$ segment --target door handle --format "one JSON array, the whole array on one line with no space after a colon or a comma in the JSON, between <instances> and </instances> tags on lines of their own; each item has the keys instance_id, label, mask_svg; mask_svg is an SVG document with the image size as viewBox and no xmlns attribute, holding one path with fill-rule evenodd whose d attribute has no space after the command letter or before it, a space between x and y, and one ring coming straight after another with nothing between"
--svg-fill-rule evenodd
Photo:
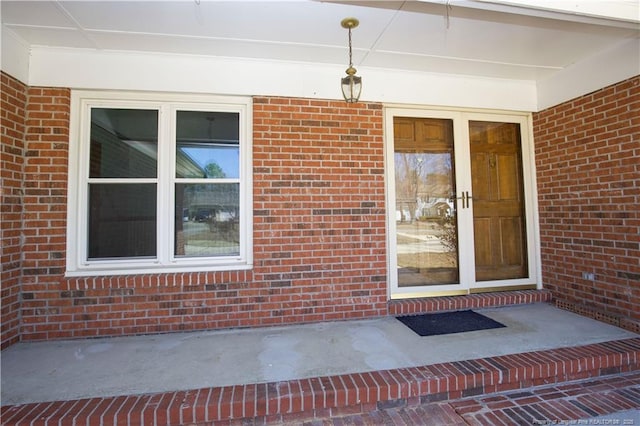
<instances>
[{"instance_id":1,"label":"door handle","mask_svg":"<svg viewBox=\"0 0 640 426\"><path fill-rule=\"evenodd\" d=\"M465 194L466 193L462 192L460 197L456 197L456 194L451 194L451 196L449 198L450 201L454 203L455 203L455 201L460 199L462 200L461 207L461 208L465 208Z\"/></svg>"},{"instance_id":2,"label":"door handle","mask_svg":"<svg viewBox=\"0 0 640 426\"><path fill-rule=\"evenodd\" d=\"M461 207L464 208L469 208L470 205L469 202L472 198L468 191L463 191L465 192L461 192L461 196L456 198L455 194L452 194L449 199L449 200L453 202L458 199L462 199Z\"/></svg>"}]
</instances>

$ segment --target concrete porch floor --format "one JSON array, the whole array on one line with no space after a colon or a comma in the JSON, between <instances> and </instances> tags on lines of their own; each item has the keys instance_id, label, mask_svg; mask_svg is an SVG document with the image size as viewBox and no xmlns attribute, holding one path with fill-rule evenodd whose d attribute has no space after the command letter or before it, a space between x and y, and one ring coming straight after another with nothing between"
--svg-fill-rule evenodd
<instances>
[{"instance_id":1,"label":"concrete porch floor","mask_svg":"<svg viewBox=\"0 0 640 426\"><path fill-rule=\"evenodd\" d=\"M439 336L421 337L392 317L365 320L251 329L197 332L142 336L46 342L19 343L1 353L2 406L49 401L56 401L155 393L289 380L412 367L568 347L633 338L639 335L542 303L533 304L483 309L477 311L504 324L505 328Z\"/></svg>"}]
</instances>

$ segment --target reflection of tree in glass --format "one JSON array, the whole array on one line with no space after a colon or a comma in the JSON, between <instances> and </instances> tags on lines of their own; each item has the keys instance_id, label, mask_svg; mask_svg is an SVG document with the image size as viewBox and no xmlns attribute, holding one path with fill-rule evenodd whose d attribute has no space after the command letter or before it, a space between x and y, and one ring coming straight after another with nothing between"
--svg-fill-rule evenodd
<instances>
[{"instance_id":1,"label":"reflection of tree in glass","mask_svg":"<svg viewBox=\"0 0 640 426\"><path fill-rule=\"evenodd\" d=\"M207 177L212 178L225 178L226 176L225 172L222 169L218 164L214 162L210 162L205 166L205 170Z\"/></svg>"},{"instance_id":2,"label":"reflection of tree in glass","mask_svg":"<svg viewBox=\"0 0 640 426\"><path fill-rule=\"evenodd\" d=\"M442 244L446 247L447 251L445 252L451 264L455 266L457 263L458 247L457 249L458 241L457 225L455 213L452 215L445 215L436 222L440 227L440 232L439 238Z\"/></svg>"},{"instance_id":3,"label":"reflection of tree in glass","mask_svg":"<svg viewBox=\"0 0 640 426\"><path fill-rule=\"evenodd\" d=\"M452 174L451 153L395 153L395 172L396 190L397 198L403 199L420 197L424 200L430 200L434 198L447 198L451 192L452 180Z\"/></svg>"}]
</instances>

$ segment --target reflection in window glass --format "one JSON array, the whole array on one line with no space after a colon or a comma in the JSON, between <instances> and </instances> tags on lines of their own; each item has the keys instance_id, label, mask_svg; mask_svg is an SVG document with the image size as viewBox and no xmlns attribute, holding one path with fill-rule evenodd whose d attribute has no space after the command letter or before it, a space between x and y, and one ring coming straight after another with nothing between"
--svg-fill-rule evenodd
<instances>
[{"instance_id":1,"label":"reflection in window glass","mask_svg":"<svg viewBox=\"0 0 640 426\"><path fill-rule=\"evenodd\" d=\"M239 114L222 112L182 111L177 111L176 134L176 178L205 178L209 179L230 178L239 178Z\"/></svg>"},{"instance_id":2,"label":"reflection in window glass","mask_svg":"<svg viewBox=\"0 0 640 426\"><path fill-rule=\"evenodd\" d=\"M156 178L157 171L158 112L154 110L94 108L91 110L90 159L90 169L89 173L91 178Z\"/></svg>"},{"instance_id":3,"label":"reflection in window glass","mask_svg":"<svg viewBox=\"0 0 640 426\"><path fill-rule=\"evenodd\" d=\"M240 239L239 230L239 183L227 183L223 184L176 184L175 252L176 257L215 256L227 256L238 255L240 250L239 243Z\"/></svg>"},{"instance_id":4,"label":"reflection in window glass","mask_svg":"<svg viewBox=\"0 0 640 426\"><path fill-rule=\"evenodd\" d=\"M458 265L458 237L454 157L453 121L445 119L417 118L395 118L394 123L394 145L397 260L398 270L398 287L405 287L450 284L460 283Z\"/></svg>"},{"instance_id":5,"label":"reflection in window glass","mask_svg":"<svg viewBox=\"0 0 640 426\"><path fill-rule=\"evenodd\" d=\"M90 184L89 189L89 228L88 257L92 259L109 258L156 257L156 184Z\"/></svg>"},{"instance_id":6,"label":"reflection in window glass","mask_svg":"<svg viewBox=\"0 0 640 426\"><path fill-rule=\"evenodd\" d=\"M455 204L451 196L456 193L454 185L452 153L415 153L395 152L396 185L396 214L398 274L398 286L434 285L459 283L458 273L457 222Z\"/></svg>"}]
</instances>

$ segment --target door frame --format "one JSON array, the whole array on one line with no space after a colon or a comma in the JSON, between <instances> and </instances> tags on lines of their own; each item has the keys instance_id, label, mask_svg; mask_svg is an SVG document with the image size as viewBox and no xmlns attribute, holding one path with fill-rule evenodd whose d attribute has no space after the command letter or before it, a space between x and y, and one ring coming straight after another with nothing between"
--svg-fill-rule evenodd
<instances>
[{"instance_id":1,"label":"door frame","mask_svg":"<svg viewBox=\"0 0 640 426\"><path fill-rule=\"evenodd\" d=\"M532 121L531 113L510 111L394 105L384 105L383 110L384 114L385 192L387 211L387 260L388 282L387 290L389 299L396 299L458 295L482 292L542 288L540 260L540 245L536 177ZM403 117L453 119L454 149L458 185L457 192L471 190L469 135L468 122L472 120L520 123L523 184L527 242L528 278L475 282L475 257L473 247L473 231L470 236L459 235L459 248L465 243L466 248L459 251L460 284L407 287L398 288L397 269L395 195L394 130L394 117ZM463 222L462 229L473 230L473 220L472 209L461 209L461 200L457 200L458 220ZM469 167L468 172L460 173L462 167Z\"/></svg>"}]
</instances>

